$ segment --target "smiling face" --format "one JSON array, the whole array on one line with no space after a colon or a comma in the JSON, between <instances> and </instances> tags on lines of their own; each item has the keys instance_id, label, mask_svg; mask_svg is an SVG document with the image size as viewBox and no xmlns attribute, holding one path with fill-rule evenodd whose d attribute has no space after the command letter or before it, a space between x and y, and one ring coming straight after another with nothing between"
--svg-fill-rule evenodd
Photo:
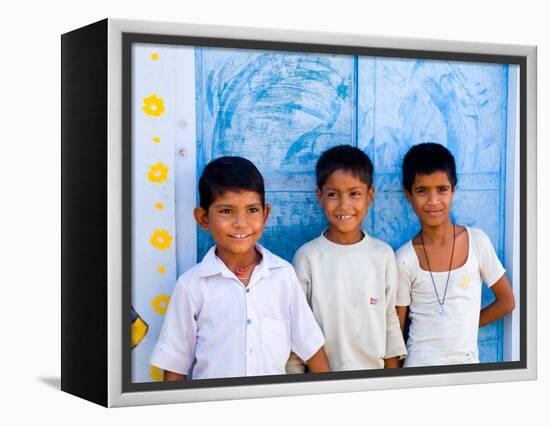
<instances>
[{"instance_id":1,"label":"smiling face","mask_svg":"<svg viewBox=\"0 0 550 426\"><path fill-rule=\"evenodd\" d=\"M322 189L317 188L317 194L320 205L323 209L329 223L329 228L326 235L329 240L341 244L352 244L357 242L362 239L361 227L362 221L366 214L372 202L374 194L374 189L363 182L348 171L344 170L335 170L326 180Z\"/></svg>"},{"instance_id":2,"label":"smiling face","mask_svg":"<svg viewBox=\"0 0 550 426\"><path fill-rule=\"evenodd\" d=\"M405 191L406 198L411 204L422 225L422 226L435 227L446 224L450 221L450 214L454 193L454 189L446 172L442 171L437 171L428 175L416 175L412 185L411 192Z\"/></svg>"},{"instance_id":3,"label":"smiling face","mask_svg":"<svg viewBox=\"0 0 550 426\"><path fill-rule=\"evenodd\" d=\"M227 264L244 261L251 257L255 257L255 244L261 235L269 213L269 205L262 206L260 195L256 192L250 191L228 191L223 194L218 195L206 211L200 207L195 208L195 218L198 224L205 230L210 232L216 244L216 249L218 257Z\"/></svg>"}]
</instances>

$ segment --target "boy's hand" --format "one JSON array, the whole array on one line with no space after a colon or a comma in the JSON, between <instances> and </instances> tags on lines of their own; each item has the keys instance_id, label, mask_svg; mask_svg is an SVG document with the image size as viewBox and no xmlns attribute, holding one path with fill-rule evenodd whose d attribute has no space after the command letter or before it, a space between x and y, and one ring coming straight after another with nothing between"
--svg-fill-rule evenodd
<instances>
[{"instance_id":1,"label":"boy's hand","mask_svg":"<svg viewBox=\"0 0 550 426\"><path fill-rule=\"evenodd\" d=\"M399 357L394 357L390 358L384 359L384 368L399 368L400 366L400 362Z\"/></svg>"},{"instance_id":2,"label":"boy's hand","mask_svg":"<svg viewBox=\"0 0 550 426\"><path fill-rule=\"evenodd\" d=\"M164 372L164 381L185 381L186 379L186 375L184 375L166 370Z\"/></svg>"},{"instance_id":3,"label":"boy's hand","mask_svg":"<svg viewBox=\"0 0 550 426\"><path fill-rule=\"evenodd\" d=\"M306 365L307 365L310 372L318 373L319 372L330 372L330 366L323 347L321 347L310 359L306 361Z\"/></svg>"}]
</instances>

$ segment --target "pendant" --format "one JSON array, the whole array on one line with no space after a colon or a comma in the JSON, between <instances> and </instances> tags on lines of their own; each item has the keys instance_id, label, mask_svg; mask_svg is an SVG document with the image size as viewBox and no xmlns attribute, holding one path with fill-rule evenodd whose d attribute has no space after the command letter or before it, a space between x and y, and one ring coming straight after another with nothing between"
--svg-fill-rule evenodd
<instances>
[{"instance_id":1,"label":"pendant","mask_svg":"<svg viewBox=\"0 0 550 426\"><path fill-rule=\"evenodd\" d=\"M247 271L248 267L246 266L242 267L239 267L235 272L236 276L244 274Z\"/></svg>"},{"instance_id":2,"label":"pendant","mask_svg":"<svg viewBox=\"0 0 550 426\"><path fill-rule=\"evenodd\" d=\"M444 314L444 308L441 304L436 310L436 314L439 316L443 316Z\"/></svg>"}]
</instances>

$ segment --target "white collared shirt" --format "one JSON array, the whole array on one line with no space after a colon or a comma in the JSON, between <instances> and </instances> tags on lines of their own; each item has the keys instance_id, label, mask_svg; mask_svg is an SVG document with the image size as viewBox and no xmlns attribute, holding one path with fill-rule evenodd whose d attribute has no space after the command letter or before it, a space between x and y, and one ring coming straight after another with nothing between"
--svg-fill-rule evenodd
<instances>
[{"instance_id":1,"label":"white collared shirt","mask_svg":"<svg viewBox=\"0 0 550 426\"><path fill-rule=\"evenodd\" d=\"M201 262L186 272L178 279L170 302L159 338L150 359L151 364L163 369L182 374L191 375L193 379L285 374L285 364L291 351L307 361L324 345L324 337L315 320L291 265L258 244L257 248L262 255L262 261L254 268L249 284L245 287L215 254L215 247L211 248Z\"/></svg>"}]
</instances>

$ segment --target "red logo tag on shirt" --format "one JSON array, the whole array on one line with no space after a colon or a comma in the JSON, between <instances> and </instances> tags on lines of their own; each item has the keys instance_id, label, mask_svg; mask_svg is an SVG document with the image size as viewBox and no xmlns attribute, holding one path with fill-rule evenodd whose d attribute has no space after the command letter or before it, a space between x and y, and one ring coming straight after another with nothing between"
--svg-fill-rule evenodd
<instances>
[{"instance_id":1,"label":"red logo tag on shirt","mask_svg":"<svg viewBox=\"0 0 550 426\"><path fill-rule=\"evenodd\" d=\"M378 298L372 298L371 296L370 300L370 304L373 305L377 305L378 300L376 299Z\"/></svg>"}]
</instances>

